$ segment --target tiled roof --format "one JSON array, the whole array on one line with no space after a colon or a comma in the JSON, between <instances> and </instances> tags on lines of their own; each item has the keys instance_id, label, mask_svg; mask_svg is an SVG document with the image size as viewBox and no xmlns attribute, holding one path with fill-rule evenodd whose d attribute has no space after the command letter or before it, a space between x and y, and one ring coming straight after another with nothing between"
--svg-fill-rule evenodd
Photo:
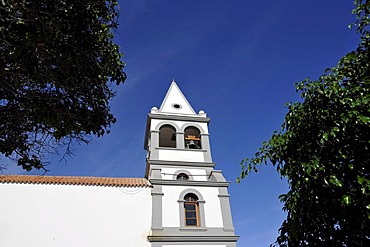
<instances>
[{"instance_id":1,"label":"tiled roof","mask_svg":"<svg viewBox=\"0 0 370 247\"><path fill-rule=\"evenodd\" d=\"M0 183L9 183L32 184L51 184L74 185L84 185L101 186L124 187L151 187L150 183L147 179L143 178L122 178L100 177L92 177L70 176L43 176L21 175L0 175Z\"/></svg>"}]
</instances>

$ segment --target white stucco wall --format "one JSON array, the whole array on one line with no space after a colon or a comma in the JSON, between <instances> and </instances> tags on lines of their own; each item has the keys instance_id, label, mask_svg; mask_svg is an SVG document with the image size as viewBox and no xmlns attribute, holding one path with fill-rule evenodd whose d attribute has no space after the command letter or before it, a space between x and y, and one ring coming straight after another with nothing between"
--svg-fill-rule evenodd
<instances>
[{"instance_id":1,"label":"white stucco wall","mask_svg":"<svg viewBox=\"0 0 370 247\"><path fill-rule=\"evenodd\" d=\"M220 202L218 195L218 188L212 187L199 187L177 186L163 186L162 189L163 195L163 205L162 209L163 221L163 227L180 227L180 213L179 202L178 202L181 192L187 189L194 189L200 193L205 201L204 205L205 221L205 227L223 227L222 216Z\"/></svg>"},{"instance_id":2,"label":"white stucco wall","mask_svg":"<svg viewBox=\"0 0 370 247\"><path fill-rule=\"evenodd\" d=\"M163 247L193 247L196 245L163 245ZM205 247L226 247L226 245L198 245L196 246Z\"/></svg>"},{"instance_id":3,"label":"white stucco wall","mask_svg":"<svg viewBox=\"0 0 370 247\"><path fill-rule=\"evenodd\" d=\"M128 246L133 247L150 247L147 237L150 230L151 218L151 201L150 188L126 188L91 186L14 184L0 184L0 196L1 200L0 207L1 216L0 227L0 246L11 247L35 246L42 247L64 247L68 246L91 247L99 247L103 246L116 247Z\"/></svg>"},{"instance_id":4,"label":"white stucco wall","mask_svg":"<svg viewBox=\"0 0 370 247\"><path fill-rule=\"evenodd\" d=\"M171 150L158 148L158 159L161 160L177 161L194 162L203 162L205 161L204 157L204 153L201 151L195 150L197 151L187 150L175 150L177 149Z\"/></svg>"},{"instance_id":5,"label":"white stucco wall","mask_svg":"<svg viewBox=\"0 0 370 247\"><path fill-rule=\"evenodd\" d=\"M207 179L206 170L201 168L195 169L190 168L186 168L176 167L177 168L169 167L165 167L161 169L162 179L170 180L174 180L174 173L175 175L177 171L184 171L184 170L190 173L193 177L192 177L194 181L207 181Z\"/></svg>"}]
</instances>

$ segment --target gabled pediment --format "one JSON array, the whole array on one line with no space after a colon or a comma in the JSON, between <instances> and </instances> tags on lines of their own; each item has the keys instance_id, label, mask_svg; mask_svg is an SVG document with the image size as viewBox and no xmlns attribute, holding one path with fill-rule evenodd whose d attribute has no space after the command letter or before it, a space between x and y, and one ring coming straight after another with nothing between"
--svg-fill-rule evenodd
<instances>
[{"instance_id":1,"label":"gabled pediment","mask_svg":"<svg viewBox=\"0 0 370 247\"><path fill-rule=\"evenodd\" d=\"M173 81L170 86L158 112L165 113L173 114L186 115L197 115L192 107L178 86L175 81Z\"/></svg>"}]
</instances>

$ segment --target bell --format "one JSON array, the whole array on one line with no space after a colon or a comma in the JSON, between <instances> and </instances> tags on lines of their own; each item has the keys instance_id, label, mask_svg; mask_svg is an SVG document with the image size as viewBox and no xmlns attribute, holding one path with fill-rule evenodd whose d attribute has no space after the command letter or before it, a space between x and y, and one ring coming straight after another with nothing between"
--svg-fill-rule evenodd
<instances>
[{"instance_id":1,"label":"bell","mask_svg":"<svg viewBox=\"0 0 370 247\"><path fill-rule=\"evenodd\" d=\"M195 142L192 140L189 142L189 148L194 149L196 148Z\"/></svg>"}]
</instances>

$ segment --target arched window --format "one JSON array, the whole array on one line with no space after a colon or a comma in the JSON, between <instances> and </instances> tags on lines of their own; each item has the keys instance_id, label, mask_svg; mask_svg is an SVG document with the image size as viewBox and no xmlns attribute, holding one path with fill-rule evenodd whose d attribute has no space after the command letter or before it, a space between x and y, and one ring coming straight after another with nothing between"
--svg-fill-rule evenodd
<instances>
[{"instance_id":1,"label":"arched window","mask_svg":"<svg viewBox=\"0 0 370 247\"><path fill-rule=\"evenodd\" d=\"M184 137L185 141L185 148L190 149L201 149L201 137L199 129L195 127L191 126L185 129L185 133Z\"/></svg>"},{"instance_id":2,"label":"arched window","mask_svg":"<svg viewBox=\"0 0 370 247\"><path fill-rule=\"evenodd\" d=\"M196 227L200 226L199 217L198 198L195 194L191 193L185 195L184 200L185 220L185 226L196 226Z\"/></svg>"},{"instance_id":3,"label":"arched window","mask_svg":"<svg viewBox=\"0 0 370 247\"><path fill-rule=\"evenodd\" d=\"M169 125L164 125L160 127L159 132L159 147L169 147L176 148L176 130L173 126Z\"/></svg>"},{"instance_id":4,"label":"arched window","mask_svg":"<svg viewBox=\"0 0 370 247\"><path fill-rule=\"evenodd\" d=\"M189 180L189 176L188 175L184 173L181 173L177 175L177 180Z\"/></svg>"}]
</instances>

